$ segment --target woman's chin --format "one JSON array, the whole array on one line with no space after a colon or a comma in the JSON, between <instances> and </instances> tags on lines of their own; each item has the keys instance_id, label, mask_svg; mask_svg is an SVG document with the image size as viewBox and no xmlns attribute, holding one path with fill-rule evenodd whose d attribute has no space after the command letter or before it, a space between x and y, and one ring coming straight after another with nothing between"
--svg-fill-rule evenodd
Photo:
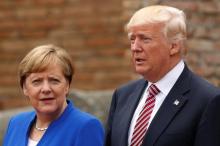
<instances>
[{"instance_id":1,"label":"woman's chin","mask_svg":"<svg viewBox=\"0 0 220 146\"><path fill-rule=\"evenodd\" d=\"M56 113L57 109L58 108L52 107L42 107L44 108L37 109L38 113L44 115L49 115L55 113Z\"/></svg>"}]
</instances>

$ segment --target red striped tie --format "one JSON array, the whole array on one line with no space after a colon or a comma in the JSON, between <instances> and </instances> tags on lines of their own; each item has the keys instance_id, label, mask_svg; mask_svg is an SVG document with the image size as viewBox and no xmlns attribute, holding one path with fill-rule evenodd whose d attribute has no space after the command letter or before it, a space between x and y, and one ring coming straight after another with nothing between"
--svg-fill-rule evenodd
<instances>
[{"instance_id":1,"label":"red striped tie","mask_svg":"<svg viewBox=\"0 0 220 146\"><path fill-rule=\"evenodd\" d=\"M134 130L131 141L131 145L129 146L141 146L144 136L147 130L147 127L149 123L150 117L154 107L155 103L155 96L161 91L153 84L151 84L148 90L149 92L147 99L146 98L145 104L141 112L140 113L135 125Z\"/></svg>"}]
</instances>

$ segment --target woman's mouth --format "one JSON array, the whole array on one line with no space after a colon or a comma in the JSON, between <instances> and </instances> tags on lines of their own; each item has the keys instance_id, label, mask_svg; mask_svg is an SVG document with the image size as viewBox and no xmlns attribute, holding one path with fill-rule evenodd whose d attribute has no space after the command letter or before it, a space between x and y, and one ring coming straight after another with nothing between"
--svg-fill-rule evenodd
<instances>
[{"instance_id":1,"label":"woman's mouth","mask_svg":"<svg viewBox=\"0 0 220 146\"><path fill-rule=\"evenodd\" d=\"M45 103L49 103L54 100L56 99L52 97L45 97L47 98L43 98L39 100Z\"/></svg>"}]
</instances>

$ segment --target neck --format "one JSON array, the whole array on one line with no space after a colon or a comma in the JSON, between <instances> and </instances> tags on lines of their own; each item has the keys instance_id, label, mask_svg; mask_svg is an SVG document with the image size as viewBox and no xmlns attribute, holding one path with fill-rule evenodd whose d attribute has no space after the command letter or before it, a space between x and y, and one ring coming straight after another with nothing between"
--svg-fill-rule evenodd
<instances>
[{"instance_id":1,"label":"neck","mask_svg":"<svg viewBox=\"0 0 220 146\"><path fill-rule=\"evenodd\" d=\"M144 76L145 79L153 83L155 83L159 81L161 79L170 71L182 60L179 58L177 59L174 61L173 61L167 65L163 65L166 66L163 70L162 70L157 74L155 74L155 73L150 76L146 77Z\"/></svg>"},{"instance_id":2,"label":"neck","mask_svg":"<svg viewBox=\"0 0 220 146\"><path fill-rule=\"evenodd\" d=\"M48 129L48 125L47 127L43 127L42 129L42 127L38 127L37 123L35 123L35 129L38 131L46 131Z\"/></svg>"},{"instance_id":3,"label":"neck","mask_svg":"<svg viewBox=\"0 0 220 146\"><path fill-rule=\"evenodd\" d=\"M35 129L37 129L36 127L44 129L48 127L51 122L55 120L59 117L60 117L60 116L64 111L67 106L67 103L65 102L62 109L58 111L52 112L54 113L49 112L51 113L47 113L37 112L36 120Z\"/></svg>"},{"instance_id":4,"label":"neck","mask_svg":"<svg viewBox=\"0 0 220 146\"><path fill-rule=\"evenodd\" d=\"M43 121L37 117L36 121L34 125L34 128L38 131L46 131L49 125L52 121L44 121L46 120Z\"/></svg>"}]
</instances>

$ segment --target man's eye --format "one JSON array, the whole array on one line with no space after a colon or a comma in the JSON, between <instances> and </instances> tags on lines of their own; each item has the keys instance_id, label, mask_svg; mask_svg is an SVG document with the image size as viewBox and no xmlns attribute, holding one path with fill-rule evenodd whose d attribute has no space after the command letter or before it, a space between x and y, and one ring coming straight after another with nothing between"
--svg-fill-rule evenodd
<instances>
[{"instance_id":1,"label":"man's eye","mask_svg":"<svg viewBox=\"0 0 220 146\"><path fill-rule=\"evenodd\" d=\"M151 38L148 37L144 37L142 38L143 42L147 43L152 40L151 39Z\"/></svg>"},{"instance_id":2,"label":"man's eye","mask_svg":"<svg viewBox=\"0 0 220 146\"><path fill-rule=\"evenodd\" d=\"M130 41L132 44L135 42L135 38L133 37L132 38L131 36Z\"/></svg>"}]
</instances>

